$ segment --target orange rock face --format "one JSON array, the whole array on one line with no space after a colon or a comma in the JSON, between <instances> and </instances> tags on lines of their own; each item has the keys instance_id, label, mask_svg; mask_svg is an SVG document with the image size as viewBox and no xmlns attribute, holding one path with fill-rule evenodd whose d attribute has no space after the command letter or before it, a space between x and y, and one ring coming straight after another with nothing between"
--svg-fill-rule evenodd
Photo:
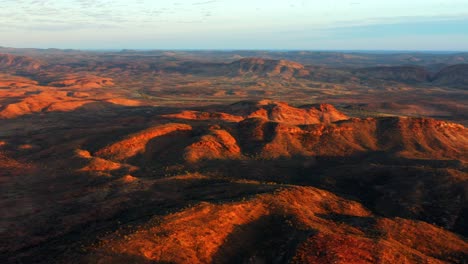
<instances>
[{"instance_id":1,"label":"orange rock face","mask_svg":"<svg viewBox=\"0 0 468 264\"><path fill-rule=\"evenodd\" d=\"M179 263L206 263L232 261L262 261L269 262L292 255L292 263L363 263L388 262L411 263L424 262L443 263L450 260L450 255L457 255L468 249L468 244L452 234L424 223L417 223L400 219L384 219L374 216L358 203L346 200L327 192L312 188L290 188L271 195L260 195L249 201L222 205L206 203L167 216L160 220L161 224L156 224L142 229L138 229L122 238L107 240L100 247L93 249L94 258L99 258L106 262L118 261L124 255L129 256L126 260L139 259L149 261ZM416 245L413 239L417 236L432 236L431 246L438 249L427 248L427 244ZM298 248L285 246L294 239L298 240ZM409 234L398 229L412 229ZM261 240L262 236L270 241Z\"/></svg>"},{"instance_id":2,"label":"orange rock face","mask_svg":"<svg viewBox=\"0 0 468 264\"><path fill-rule=\"evenodd\" d=\"M206 159L226 159L237 158L241 155L241 151L237 143L236 139L225 130L211 130L210 133L201 137L200 140L187 147L184 154L185 159L189 162L195 162Z\"/></svg>"},{"instance_id":3,"label":"orange rock face","mask_svg":"<svg viewBox=\"0 0 468 264\"><path fill-rule=\"evenodd\" d=\"M209 129L200 136L196 136L188 134L183 136L188 140L186 145L174 149L172 153L192 163L202 160L241 158L245 155L255 155L265 158L272 158L302 156L322 156L349 157L370 152L385 152L408 158L425 158L456 159L467 160L468 134L464 126L448 122L425 119L398 117L374 118L360 119L354 118L350 119L330 105L320 105L316 107L295 108L284 103L276 103L269 101L262 101L257 103L241 103L232 105L223 110L237 114L236 115L226 114L227 118L215 118L210 121L221 122L227 121L231 127L229 131L222 129ZM163 159L167 152L159 152L157 145L150 148L148 144L150 140L173 134L174 143L167 142L164 148L169 148L183 139L174 132L192 132L191 126L184 124L167 124L153 127L131 135L96 152L96 155L118 161L126 160L144 152L146 157L159 158ZM165 118L173 118L197 121L207 121L209 116L224 117L224 113L220 112L202 114L198 112L186 112L177 114L164 115ZM235 123L234 119L239 121L243 115L242 121Z\"/></svg>"},{"instance_id":4,"label":"orange rock face","mask_svg":"<svg viewBox=\"0 0 468 264\"><path fill-rule=\"evenodd\" d=\"M183 124L168 124L160 126L156 126L134 134L130 135L125 138L102 149L96 152L96 155L109 158L113 160L124 160L134 156L141 152L145 150L145 146L150 140L173 132L182 131L189 131L192 129L191 126Z\"/></svg>"},{"instance_id":5,"label":"orange rock face","mask_svg":"<svg viewBox=\"0 0 468 264\"><path fill-rule=\"evenodd\" d=\"M189 111L184 111L179 113L173 114L164 115L164 117L171 118L179 119L194 120L222 120L230 122L238 122L244 119L243 118L243 117L232 115L226 113L214 112L209 112Z\"/></svg>"},{"instance_id":6,"label":"orange rock face","mask_svg":"<svg viewBox=\"0 0 468 264\"><path fill-rule=\"evenodd\" d=\"M266 100L255 102L242 102L235 104L230 107L232 112L239 113L248 118L257 117L276 122L297 125L309 124L328 123L344 120L350 118L337 110L331 105L324 104L316 106L307 106L298 108L290 106L286 103Z\"/></svg>"},{"instance_id":7,"label":"orange rock face","mask_svg":"<svg viewBox=\"0 0 468 264\"><path fill-rule=\"evenodd\" d=\"M0 263L353 263L466 263L468 248L468 137L465 92L464 64L450 65L468 60L467 54L446 55L406 54L397 55L313 52L207 51L96 51L15 49L0 47L0 51L23 55L0 55Z\"/></svg>"},{"instance_id":8,"label":"orange rock face","mask_svg":"<svg viewBox=\"0 0 468 264\"><path fill-rule=\"evenodd\" d=\"M138 181L138 178L137 178L133 176L128 174L128 175L123 176L120 180L121 181L124 183L132 183Z\"/></svg>"},{"instance_id":9,"label":"orange rock face","mask_svg":"<svg viewBox=\"0 0 468 264\"><path fill-rule=\"evenodd\" d=\"M98 261L104 263L149 263L153 262L192 263L260 262L267 263L423 263L459 263L468 249L464 237L464 163L467 159L468 133L464 126L434 119L401 117L349 118L330 105L294 107L284 103L264 100L256 102L244 102L195 110L159 112L138 112L133 116L114 117L118 122L97 122L94 127L62 131L63 137L57 139L39 131L25 140L16 135L5 138L0 156L1 182L7 186L31 186L8 196L3 205L10 208L5 230L18 230L4 235L15 243L0 245L4 251L22 252L19 258L36 261L35 247L41 245L40 252L53 253L57 244L75 245L76 241L66 236L83 228L91 241L80 242L80 250L60 257L63 262L72 262L75 258L83 263ZM38 164L26 165L16 155L26 160L46 161L49 167ZM44 94L53 100L57 96L69 97L68 92ZM47 232L37 233L37 222L49 228ZM18 201L21 196L22 210L12 209ZM8 259L18 259L16 255L7 255ZM73 122L87 122L78 117ZM52 223L50 219L64 219Z\"/></svg>"}]
</instances>

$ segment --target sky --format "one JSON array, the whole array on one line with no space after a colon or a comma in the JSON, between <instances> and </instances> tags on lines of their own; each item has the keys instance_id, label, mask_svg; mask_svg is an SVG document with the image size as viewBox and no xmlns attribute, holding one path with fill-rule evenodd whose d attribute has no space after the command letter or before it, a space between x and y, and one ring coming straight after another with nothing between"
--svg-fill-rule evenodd
<instances>
[{"instance_id":1,"label":"sky","mask_svg":"<svg viewBox=\"0 0 468 264\"><path fill-rule=\"evenodd\" d=\"M305 50L429 50L468 51L468 0L288 0L110 0L0 0L0 46L14 47L96 49L259 49Z\"/></svg>"}]
</instances>

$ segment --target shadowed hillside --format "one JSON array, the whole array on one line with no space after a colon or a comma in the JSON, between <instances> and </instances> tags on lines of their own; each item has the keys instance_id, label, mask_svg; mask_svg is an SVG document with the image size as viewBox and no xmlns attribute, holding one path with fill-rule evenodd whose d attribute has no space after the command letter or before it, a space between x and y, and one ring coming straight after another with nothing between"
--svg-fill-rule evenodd
<instances>
[{"instance_id":1,"label":"shadowed hillside","mask_svg":"<svg viewBox=\"0 0 468 264\"><path fill-rule=\"evenodd\" d=\"M274 101L248 101L228 105L193 109L162 109L154 112L138 107L115 108L113 117L97 113L88 107L66 113L48 113L49 119L58 118L68 126L81 129L42 128L32 122L30 131L2 137L2 184L8 191L2 205L8 212L2 235L12 242L2 245L2 258L8 261L76 263L87 263L99 260L104 263L165 261L179 263L234 262L263 261L275 263L327 263L332 259L342 263L373 263L377 261L411 263L430 261L437 263L460 263L466 255L466 184L467 134L465 126L431 119L391 117L357 119L348 117L329 105L295 107ZM1 121L13 129L20 118ZM51 138L48 131L58 131Z\"/></svg>"},{"instance_id":2,"label":"shadowed hillside","mask_svg":"<svg viewBox=\"0 0 468 264\"><path fill-rule=\"evenodd\" d=\"M450 85L459 87L465 89L468 85L468 78L467 80L468 72L468 64L459 64L461 65L456 65L448 67L443 69L438 73L434 76L434 83L441 85Z\"/></svg>"},{"instance_id":3,"label":"shadowed hillside","mask_svg":"<svg viewBox=\"0 0 468 264\"><path fill-rule=\"evenodd\" d=\"M97 51L14 49L0 48L12 55L0 55L0 209L0 263L461 263L465 263L468 256L468 143L466 91L464 54L438 55L416 54L372 54L312 52L212 51Z\"/></svg>"}]
</instances>

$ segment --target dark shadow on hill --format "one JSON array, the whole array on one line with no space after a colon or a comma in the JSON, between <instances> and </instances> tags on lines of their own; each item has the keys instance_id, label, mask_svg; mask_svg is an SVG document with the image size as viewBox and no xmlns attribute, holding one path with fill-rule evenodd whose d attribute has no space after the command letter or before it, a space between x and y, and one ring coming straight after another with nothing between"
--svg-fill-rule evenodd
<instances>
[{"instance_id":1,"label":"dark shadow on hill","mask_svg":"<svg viewBox=\"0 0 468 264\"><path fill-rule=\"evenodd\" d=\"M238 178L256 180L263 182L312 186L330 191L349 199L357 200L377 214L387 217L400 217L421 220L435 224L468 237L468 227L467 223L468 185L466 179L467 168L460 161L452 160L430 160L410 159L393 156L386 153L376 152L349 157L301 157L269 159L212 160L199 163L196 169L206 174L222 175L229 178Z\"/></svg>"},{"instance_id":2,"label":"dark shadow on hill","mask_svg":"<svg viewBox=\"0 0 468 264\"><path fill-rule=\"evenodd\" d=\"M264 216L254 221L244 225L237 226L229 235L222 246L218 250L213 258L213 263L289 263L294 256L296 249L301 242L305 241L315 231L311 230L299 230L292 225L292 221L288 219L288 216L278 215L273 214Z\"/></svg>"},{"instance_id":3,"label":"dark shadow on hill","mask_svg":"<svg viewBox=\"0 0 468 264\"><path fill-rule=\"evenodd\" d=\"M86 104L78 108L68 112L44 112L28 114L14 118L8 119L0 119L3 128L6 128L0 135L0 139L6 139L10 142L9 146L25 144L37 145L44 149L59 146L86 137L85 142L81 144L81 147L93 153L111 143L124 138L130 134L143 130L149 127L172 122L193 124L197 126L208 125L215 122L209 122L191 121L163 118L162 115L178 113L188 108L144 106L124 106L100 101ZM57 154L56 149L54 153L44 152L32 158L40 160ZM12 148L13 156L18 156L24 154L30 154L30 152L15 152ZM10 131L5 130L9 126L18 129ZM8 145L2 149L8 151ZM215 121L218 123L224 123L221 121Z\"/></svg>"},{"instance_id":4,"label":"dark shadow on hill","mask_svg":"<svg viewBox=\"0 0 468 264\"><path fill-rule=\"evenodd\" d=\"M63 258L80 260L86 256L86 252L82 252L82 246L88 246L93 244L110 232L118 231L123 234L132 232L133 228L147 223L152 219L204 202L219 203L232 202L247 199L259 194L273 192L281 186L277 185L267 185L251 183L237 183L224 179L196 178L171 178L159 180L141 189L129 191L127 184L114 183L111 190L106 196L105 200L92 202L83 202L83 196L62 204L61 200L50 202L51 207L56 207L52 213L48 216L49 220L45 222L38 215L34 221L43 225L33 227L35 235L48 237L45 241L41 242L28 241L23 248L10 252L0 252L0 259L10 260L3 263L60 263ZM101 179L97 182L88 183L82 179L82 181L75 181L73 185L75 189L84 189L92 184L99 190L107 189L110 179ZM77 223L70 223L70 227L62 219L71 215L82 215L82 220ZM67 189L69 182L53 183ZM97 210L98 214L90 214L86 212ZM112 208L106 207L109 203L113 204ZM59 195L56 199L64 199ZM124 196L124 201L118 202ZM63 195L67 195L65 191Z\"/></svg>"},{"instance_id":5,"label":"dark shadow on hill","mask_svg":"<svg viewBox=\"0 0 468 264\"><path fill-rule=\"evenodd\" d=\"M328 220L332 221L339 224L341 223L349 225L358 229L366 233L366 235L376 239L382 235L376 226L377 222L375 217L368 217L349 215L331 213L329 214L317 214L318 217Z\"/></svg>"},{"instance_id":6,"label":"dark shadow on hill","mask_svg":"<svg viewBox=\"0 0 468 264\"><path fill-rule=\"evenodd\" d=\"M133 164L138 164L142 169L155 167L156 163L162 166L166 166L184 163L184 161L182 153L184 153L184 149L191 144L197 139L196 131L176 131L151 139L146 145L145 152L130 159Z\"/></svg>"},{"instance_id":7,"label":"dark shadow on hill","mask_svg":"<svg viewBox=\"0 0 468 264\"><path fill-rule=\"evenodd\" d=\"M87 258L83 260L68 259L62 263L79 264L95 264L99 263L103 264L108 263L106 264L114 263L127 264L125 263L132 264L174 264L173 262L161 261L154 261L146 258L142 256L130 254L122 253L113 253L113 255L109 257L109 260L104 260L94 256Z\"/></svg>"}]
</instances>

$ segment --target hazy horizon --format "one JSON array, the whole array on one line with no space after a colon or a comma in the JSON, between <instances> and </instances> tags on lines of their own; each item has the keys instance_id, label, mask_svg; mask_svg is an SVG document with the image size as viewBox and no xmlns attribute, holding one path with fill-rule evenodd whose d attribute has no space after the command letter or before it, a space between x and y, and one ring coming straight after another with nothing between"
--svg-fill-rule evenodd
<instances>
[{"instance_id":1,"label":"hazy horizon","mask_svg":"<svg viewBox=\"0 0 468 264\"><path fill-rule=\"evenodd\" d=\"M467 51L468 43L468 2L461 0L440 1L436 0L423 1L419 0L409 2L401 0L389 1L373 1L369 0L353 1L338 0L327 3L315 1L292 0L288 1L244 0L233 1L221 0L204 1L200 0L181 0L158 2L141 0L130 3L120 0L113 1L103 0L94 1L82 0L53 1L47 0L2 0L2 5L0 22L1 46L24 48L50 48L91 50L110 49L218 50L336 50L355 51L359 50L398 51Z\"/></svg>"},{"instance_id":2,"label":"hazy horizon","mask_svg":"<svg viewBox=\"0 0 468 264\"><path fill-rule=\"evenodd\" d=\"M24 49L43 50L45 51L50 50L73 51L98 52L112 52L133 51L140 52L163 51L186 52L248 52L250 51L255 52L259 51L272 52L317 52L332 53L336 52L347 53L388 54L420 53L427 54L440 54L442 55L447 54L468 53L468 49L464 50L398 50L358 49L354 50L338 49L280 49L282 48L274 49L246 49L212 48L201 48L197 49L185 48L176 49L164 48L130 48L126 47L118 48L71 48L63 47L65 48L46 47L42 48L32 47L12 47L0 45L0 48L9 49L17 49L19 50Z\"/></svg>"}]
</instances>

